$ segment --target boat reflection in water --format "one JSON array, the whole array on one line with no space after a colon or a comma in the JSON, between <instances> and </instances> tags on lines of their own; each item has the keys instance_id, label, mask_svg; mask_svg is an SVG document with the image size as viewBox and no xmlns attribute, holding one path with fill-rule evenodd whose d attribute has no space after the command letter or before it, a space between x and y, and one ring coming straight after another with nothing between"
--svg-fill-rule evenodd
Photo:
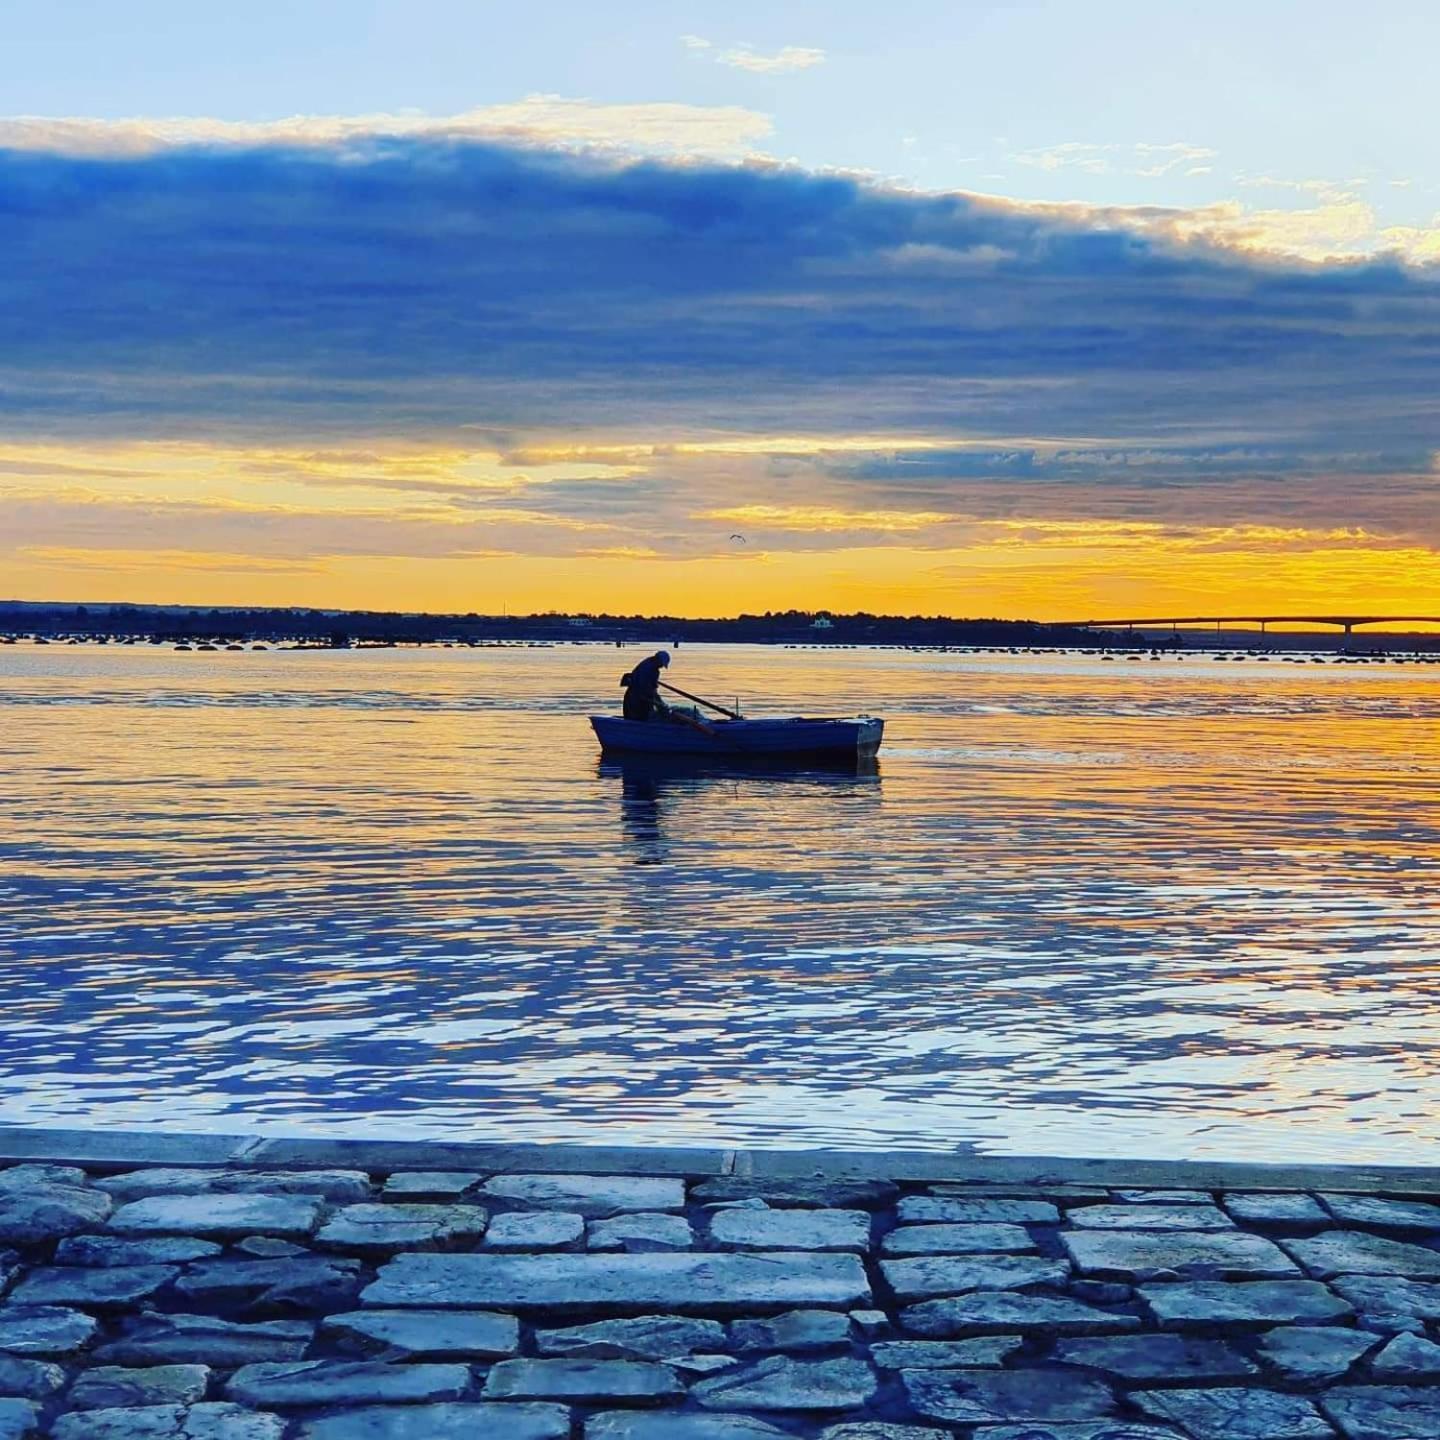
<instances>
[{"instance_id":1,"label":"boat reflection in water","mask_svg":"<svg viewBox=\"0 0 1440 1440\"><path fill-rule=\"evenodd\" d=\"M775 820L803 830L808 811L836 800L877 804L880 798L881 769L876 757L798 769L790 762L756 759L725 761L695 757L604 756L596 766L599 777L619 781L622 832L635 864L654 865L669 859L670 841L697 842L717 824L732 836L739 815L779 804L785 816Z\"/></svg>"}]
</instances>

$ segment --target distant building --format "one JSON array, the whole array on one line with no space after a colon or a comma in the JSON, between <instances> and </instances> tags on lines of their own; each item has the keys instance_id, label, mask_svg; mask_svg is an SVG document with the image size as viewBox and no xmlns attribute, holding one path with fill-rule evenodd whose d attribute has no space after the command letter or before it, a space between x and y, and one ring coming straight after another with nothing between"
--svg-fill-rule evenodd
<instances>
[{"instance_id":1,"label":"distant building","mask_svg":"<svg viewBox=\"0 0 1440 1440\"><path fill-rule=\"evenodd\" d=\"M827 615L817 616L813 621L810 628L818 630L828 630L834 628L833 621Z\"/></svg>"}]
</instances>

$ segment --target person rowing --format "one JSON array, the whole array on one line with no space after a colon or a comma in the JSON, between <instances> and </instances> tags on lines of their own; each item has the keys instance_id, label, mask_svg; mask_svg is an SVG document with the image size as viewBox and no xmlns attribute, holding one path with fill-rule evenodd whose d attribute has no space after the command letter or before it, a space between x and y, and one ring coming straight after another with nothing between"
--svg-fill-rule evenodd
<instances>
[{"instance_id":1,"label":"person rowing","mask_svg":"<svg viewBox=\"0 0 1440 1440\"><path fill-rule=\"evenodd\" d=\"M670 665L670 653L662 650L643 660L622 678L620 683L625 686L622 713L626 720L641 721L667 717L670 709L658 695L661 671Z\"/></svg>"}]
</instances>

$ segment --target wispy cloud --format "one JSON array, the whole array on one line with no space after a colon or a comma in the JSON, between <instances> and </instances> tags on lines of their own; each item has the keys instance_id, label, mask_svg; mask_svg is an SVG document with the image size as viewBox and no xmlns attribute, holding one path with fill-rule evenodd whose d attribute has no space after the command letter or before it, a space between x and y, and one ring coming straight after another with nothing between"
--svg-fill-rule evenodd
<instances>
[{"instance_id":1,"label":"wispy cloud","mask_svg":"<svg viewBox=\"0 0 1440 1440\"><path fill-rule=\"evenodd\" d=\"M768 116L737 106L698 106L676 103L610 104L538 93L521 100L444 116L410 113L349 116L301 115L273 121L227 121L201 117L137 118L116 121L82 118L0 117L0 149L100 156L142 156L188 146L243 148L368 147L387 141L446 143L482 142L536 147L579 146L716 159L744 156L769 135L773 126Z\"/></svg>"},{"instance_id":2,"label":"wispy cloud","mask_svg":"<svg viewBox=\"0 0 1440 1440\"><path fill-rule=\"evenodd\" d=\"M823 63L827 53L819 48L787 46L771 54L765 54L743 45L722 52L716 57L718 63L759 74L783 74L812 68Z\"/></svg>"},{"instance_id":3,"label":"wispy cloud","mask_svg":"<svg viewBox=\"0 0 1440 1440\"><path fill-rule=\"evenodd\" d=\"M827 56L824 50L811 47L785 46L777 51L767 54L746 43L722 48L707 38L692 34L681 35L681 44L693 53L705 55L718 64L759 74L784 74L812 68L825 62Z\"/></svg>"},{"instance_id":4,"label":"wispy cloud","mask_svg":"<svg viewBox=\"0 0 1440 1440\"><path fill-rule=\"evenodd\" d=\"M1009 158L1018 164L1047 171L1075 170L1089 174L1119 174L1148 179L1160 178L1182 170L1186 175L1208 173L1219 153L1208 147L1182 143L1112 143L1066 142L1057 145L1010 151Z\"/></svg>"},{"instance_id":5,"label":"wispy cloud","mask_svg":"<svg viewBox=\"0 0 1440 1440\"><path fill-rule=\"evenodd\" d=\"M817 505L772 505L750 504L702 511L695 518L739 523L771 530L829 533L876 531L891 533L914 533L957 518L945 512L886 510L855 511Z\"/></svg>"}]
</instances>

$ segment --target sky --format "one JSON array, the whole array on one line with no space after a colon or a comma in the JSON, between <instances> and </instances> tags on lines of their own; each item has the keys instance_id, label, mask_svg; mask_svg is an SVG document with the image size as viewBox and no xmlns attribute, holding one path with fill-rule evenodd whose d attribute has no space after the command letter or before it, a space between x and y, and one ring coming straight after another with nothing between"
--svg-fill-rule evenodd
<instances>
[{"instance_id":1,"label":"sky","mask_svg":"<svg viewBox=\"0 0 1440 1440\"><path fill-rule=\"evenodd\" d=\"M1030 3L496 5L448 0L255 0L243 7L0 1L0 597L485 611L567 609L708 614L796 607L1070 619L1110 615L1353 610L1432 614L1440 575L1440 189L1428 95L1440 10L1420 3Z\"/></svg>"}]
</instances>

